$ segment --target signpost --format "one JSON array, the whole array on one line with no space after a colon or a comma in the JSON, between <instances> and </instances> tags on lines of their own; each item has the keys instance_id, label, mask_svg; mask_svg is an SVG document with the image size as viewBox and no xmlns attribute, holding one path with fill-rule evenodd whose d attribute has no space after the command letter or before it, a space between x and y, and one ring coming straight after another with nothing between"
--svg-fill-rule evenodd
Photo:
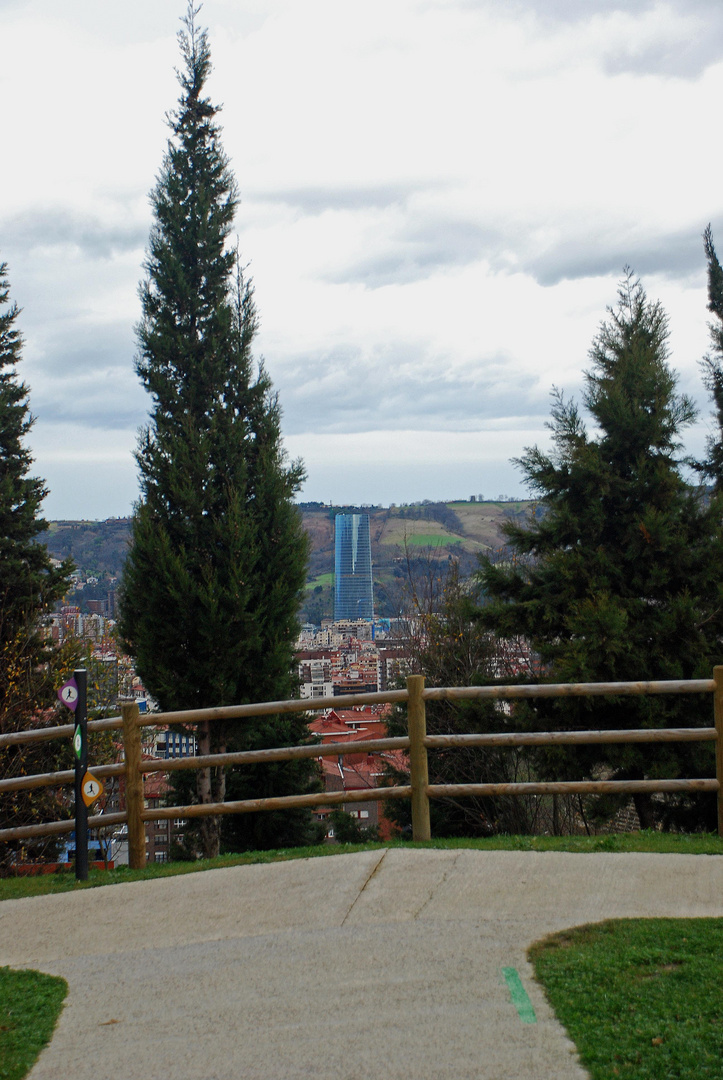
<instances>
[{"instance_id":1,"label":"signpost","mask_svg":"<svg viewBox=\"0 0 723 1080\"><path fill-rule=\"evenodd\" d=\"M87 669L76 669L72 678L61 687L58 693L59 699L75 714L75 729L73 737L73 745L75 760L75 841L76 845L75 866L76 881L88 881L88 808L102 792L102 786L87 770L88 749L87 744Z\"/></svg>"}]
</instances>

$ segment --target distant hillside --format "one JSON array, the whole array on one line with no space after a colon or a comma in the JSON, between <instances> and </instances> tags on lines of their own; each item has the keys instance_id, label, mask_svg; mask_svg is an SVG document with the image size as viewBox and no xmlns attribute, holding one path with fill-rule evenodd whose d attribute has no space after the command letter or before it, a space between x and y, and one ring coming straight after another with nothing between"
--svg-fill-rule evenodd
<instances>
[{"instance_id":1,"label":"distant hillside","mask_svg":"<svg viewBox=\"0 0 723 1080\"><path fill-rule=\"evenodd\" d=\"M72 558L77 568L82 571L83 576L116 577L120 575L125 560L130 534L130 518L121 518L102 521L76 521L66 520L50 522L48 530L40 538L55 559Z\"/></svg>"},{"instance_id":2,"label":"distant hillside","mask_svg":"<svg viewBox=\"0 0 723 1080\"><path fill-rule=\"evenodd\" d=\"M302 504L301 509L305 529L312 540L305 615L317 623L323 615L331 615L334 562L334 518L337 512L364 512L370 516L373 561L377 607L380 614L396 615L402 586L409 565L421 572L430 560L446 564L452 558L458 559L463 575L471 574L480 552L497 548L501 545L500 526L504 519L525 517L532 507L530 502L427 502L418 504L389 507L331 507L320 504ZM129 518L102 521L54 521L42 538L52 555L59 559L71 557L84 577L96 576L102 589L102 580L120 576L131 532Z\"/></svg>"}]
</instances>

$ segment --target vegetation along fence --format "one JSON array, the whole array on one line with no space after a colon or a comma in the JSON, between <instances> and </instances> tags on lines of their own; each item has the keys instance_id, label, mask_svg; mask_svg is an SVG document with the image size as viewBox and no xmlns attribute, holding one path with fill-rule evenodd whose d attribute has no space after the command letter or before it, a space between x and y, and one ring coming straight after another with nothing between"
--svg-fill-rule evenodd
<instances>
[{"instance_id":1,"label":"vegetation along fence","mask_svg":"<svg viewBox=\"0 0 723 1080\"><path fill-rule=\"evenodd\" d=\"M89 828L104 828L128 823L129 863L134 869L145 865L145 822L150 821L355 803L375 800L411 798L414 841L430 839L429 798L474 796L704 792L717 793L718 831L723 837L723 666L715 667L712 679L674 681L425 688L423 675L409 676L406 689L337 697L333 699L291 700L187 711L140 715L135 702L122 704L122 716L87 723L89 731L121 729L124 757L122 763L93 767L96 778L125 775L126 811L89 816ZM603 780L429 785L428 777L428 751L454 747L515 747L605 743L682 742L687 741L716 741L716 778L620 781ZM488 699L507 700L565 696L713 693L715 727L431 735L426 734L425 701ZM389 750L409 750L410 784L391 787L155 808L144 807L143 776L153 772L358 754ZM160 760L141 759L141 728L196 723L302 711L319 711L330 707L407 702L408 736L344 743L328 743ZM0 780L0 792L73 784L74 772L68 771ZM74 819L0 830L0 842L67 833L74 829ZM73 724L0 736L0 746L73 736Z\"/></svg>"}]
</instances>

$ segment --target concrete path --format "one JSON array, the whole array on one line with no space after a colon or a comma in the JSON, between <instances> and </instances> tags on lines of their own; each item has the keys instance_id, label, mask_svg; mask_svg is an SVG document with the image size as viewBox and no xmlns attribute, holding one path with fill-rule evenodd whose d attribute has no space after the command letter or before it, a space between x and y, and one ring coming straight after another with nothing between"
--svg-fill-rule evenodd
<instances>
[{"instance_id":1,"label":"concrete path","mask_svg":"<svg viewBox=\"0 0 723 1080\"><path fill-rule=\"evenodd\" d=\"M259 866L247 866L0 904L0 965L35 968L66 977L71 988L55 1036L30 1075L33 1080L302 1080L410 1080L579 1080L586 1075L532 975L525 953L531 942L565 927L622 916L723 916L723 856L447 851L396 849ZM517 1009L502 969L516 969L534 1009L535 1023Z\"/></svg>"}]
</instances>

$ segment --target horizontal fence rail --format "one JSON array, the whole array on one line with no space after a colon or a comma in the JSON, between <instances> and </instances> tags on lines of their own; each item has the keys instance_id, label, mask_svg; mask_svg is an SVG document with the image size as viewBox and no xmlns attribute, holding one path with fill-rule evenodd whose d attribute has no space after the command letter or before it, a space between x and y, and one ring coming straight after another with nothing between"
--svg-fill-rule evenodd
<instances>
[{"instance_id":1,"label":"horizontal fence rail","mask_svg":"<svg viewBox=\"0 0 723 1080\"><path fill-rule=\"evenodd\" d=\"M209 755L198 755L191 758L180 758L167 761L143 761L139 768L142 773L211 767L239 764L255 764L269 762L325 757L336 757L350 754L409 749L410 742L409 737L399 737L345 743L311 744L288 748L276 748L254 751L243 751Z\"/></svg>"},{"instance_id":2,"label":"horizontal fence rail","mask_svg":"<svg viewBox=\"0 0 723 1080\"><path fill-rule=\"evenodd\" d=\"M96 777L125 776L127 810L116 813L98 814L88 819L89 828L100 829L128 823L130 865L145 865L145 822L179 819L406 798L412 801L413 839L430 839L429 799L518 795L674 793L679 792L717 792L719 832L723 837L723 666L714 669L714 679L593 683L424 688L424 676L410 676L406 689L376 693L345 695L329 699L300 699L141 715L135 702L124 703L121 716L88 722L89 731L123 730L124 762L92 768ZM611 781L607 780L429 785L427 750L473 747L505 747L584 744L688 742L716 741L716 778ZM583 731L426 735L425 701L506 700L559 697L610 696L713 693L715 727L596 730ZM326 757L409 750L410 784L387 787L158 808L144 807L142 776L159 772ZM407 704L409 735L402 737L305 745L162 760L142 759L140 735L142 728L237 720L259 716L388 703ZM72 784L75 772L66 771L0 780L0 792ZM0 842L73 832L74 818L0 831ZM73 724L0 735L0 747L73 736Z\"/></svg>"},{"instance_id":3,"label":"horizontal fence rail","mask_svg":"<svg viewBox=\"0 0 723 1080\"><path fill-rule=\"evenodd\" d=\"M556 745L623 743L715 741L717 737L716 727L705 728L592 730L588 731L548 732L519 732L463 735L451 734L425 736L424 745L428 748L462 748L476 746L495 746Z\"/></svg>"},{"instance_id":4,"label":"horizontal fence rail","mask_svg":"<svg viewBox=\"0 0 723 1080\"><path fill-rule=\"evenodd\" d=\"M331 707L338 708L352 707L356 705L367 705L405 702L408 697L408 691L404 689L400 690L336 696L332 698L296 699L182 711L148 714L144 714L141 722L143 727L152 726L181 725L200 722L239 719L266 715L285 714L296 712L322 711Z\"/></svg>"},{"instance_id":5,"label":"horizontal fence rail","mask_svg":"<svg viewBox=\"0 0 723 1080\"><path fill-rule=\"evenodd\" d=\"M72 738L75 728L75 724L67 724L0 735L0 748L20 744L28 744L68 737ZM87 728L89 732L116 730L122 728L122 717L111 717L98 720L88 721Z\"/></svg>"},{"instance_id":6,"label":"horizontal fence rail","mask_svg":"<svg viewBox=\"0 0 723 1080\"><path fill-rule=\"evenodd\" d=\"M70 818L60 821L14 828L0 831L0 840L19 840L66 834L75 831L75 818ZM128 817L127 812L123 811L117 813L93 815L88 817L88 829L102 829L128 823Z\"/></svg>"},{"instance_id":7,"label":"horizontal fence rail","mask_svg":"<svg viewBox=\"0 0 723 1080\"><path fill-rule=\"evenodd\" d=\"M141 815L142 821L150 821L192 817L218 816L238 813L333 805L379 801L381 799L409 798L412 793L412 786L399 786L385 788L372 788L347 791L314 793L305 795L273 797L222 803L192 804L182 807L168 807L143 810Z\"/></svg>"},{"instance_id":8,"label":"horizontal fence rail","mask_svg":"<svg viewBox=\"0 0 723 1080\"><path fill-rule=\"evenodd\" d=\"M544 697L595 696L636 696L652 694L689 694L714 692L716 688L715 679L695 680L668 680L656 681L560 684L525 684L501 686L458 687L444 688L425 688L421 694L425 700L503 699L520 699Z\"/></svg>"},{"instance_id":9,"label":"horizontal fence rail","mask_svg":"<svg viewBox=\"0 0 723 1080\"><path fill-rule=\"evenodd\" d=\"M63 770L52 773L28 775L20 778L5 778L0 781L0 794L7 791L25 790L43 787L57 787L68 786L74 784L75 770ZM126 770L125 763L114 763L116 764L101 765L93 768L93 775L100 779L111 776L124 775Z\"/></svg>"},{"instance_id":10,"label":"horizontal fence rail","mask_svg":"<svg viewBox=\"0 0 723 1080\"><path fill-rule=\"evenodd\" d=\"M428 785L427 792L430 797L483 796L562 794L591 794L596 793L621 794L700 791L705 792L716 792L720 789L718 779L675 779L674 780L580 781L491 783L446 785Z\"/></svg>"},{"instance_id":11,"label":"horizontal fence rail","mask_svg":"<svg viewBox=\"0 0 723 1080\"><path fill-rule=\"evenodd\" d=\"M329 708L329 698L317 699L290 699L282 701L160 713L139 713L141 726L146 727L194 724L200 722L229 720L266 715L320 711ZM73 736L75 725L67 724L0 735L0 750L5 746L46 741ZM333 699L334 707L391 703L400 703L407 700L408 690L403 689L395 691L338 696ZM87 722L88 732L119 730L123 727L122 715Z\"/></svg>"}]
</instances>

